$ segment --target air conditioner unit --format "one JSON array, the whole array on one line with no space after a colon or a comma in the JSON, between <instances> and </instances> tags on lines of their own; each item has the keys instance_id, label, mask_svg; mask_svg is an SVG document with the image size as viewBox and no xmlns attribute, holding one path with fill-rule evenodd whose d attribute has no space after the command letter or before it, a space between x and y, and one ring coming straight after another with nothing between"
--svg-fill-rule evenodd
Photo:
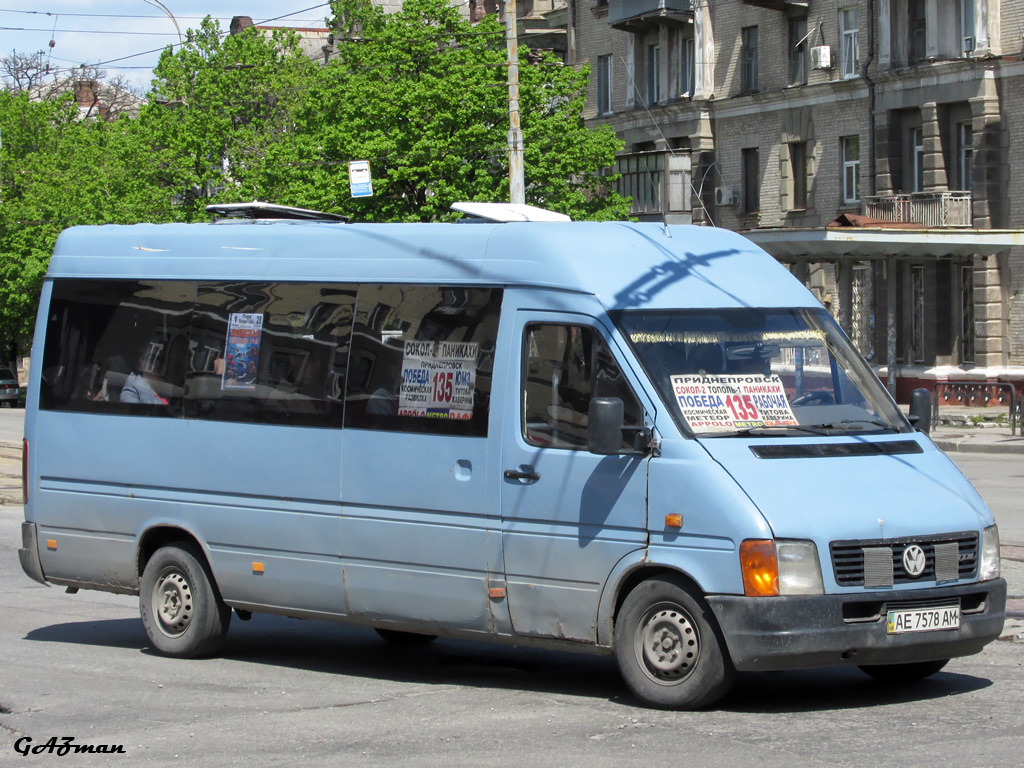
<instances>
[{"instance_id":1,"label":"air conditioner unit","mask_svg":"<svg viewBox=\"0 0 1024 768\"><path fill-rule=\"evenodd\" d=\"M973 52L976 46L975 38L972 36L965 36L963 39L963 50L965 55L970 54Z\"/></svg>"},{"instance_id":2,"label":"air conditioner unit","mask_svg":"<svg viewBox=\"0 0 1024 768\"><path fill-rule=\"evenodd\" d=\"M716 206L731 206L738 204L738 197L735 191L732 187L723 186L715 188L715 202Z\"/></svg>"},{"instance_id":3,"label":"air conditioner unit","mask_svg":"<svg viewBox=\"0 0 1024 768\"><path fill-rule=\"evenodd\" d=\"M818 70L831 69L833 65L832 63L831 46L819 46L811 47L810 51L811 59L811 69Z\"/></svg>"}]
</instances>

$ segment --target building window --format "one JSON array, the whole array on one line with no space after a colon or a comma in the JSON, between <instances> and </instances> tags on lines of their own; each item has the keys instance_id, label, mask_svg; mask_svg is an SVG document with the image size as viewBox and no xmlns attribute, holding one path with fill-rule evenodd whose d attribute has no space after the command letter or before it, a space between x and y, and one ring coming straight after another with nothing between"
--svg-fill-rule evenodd
<instances>
[{"instance_id":1,"label":"building window","mask_svg":"<svg viewBox=\"0 0 1024 768\"><path fill-rule=\"evenodd\" d=\"M971 191L973 186L973 128L971 122L964 122L957 125L958 161L958 180L961 191Z\"/></svg>"},{"instance_id":2,"label":"building window","mask_svg":"<svg viewBox=\"0 0 1024 768\"><path fill-rule=\"evenodd\" d=\"M848 136L841 139L843 171L843 203L854 203L859 202L859 181L860 171L859 136Z\"/></svg>"},{"instance_id":3,"label":"building window","mask_svg":"<svg viewBox=\"0 0 1024 768\"><path fill-rule=\"evenodd\" d=\"M597 107L599 115L611 114L612 72L612 56L608 55L598 56L597 65Z\"/></svg>"},{"instance_id":4,"label":"building window","mask_svg":"<svg viewBox=\"0 0 1024 768\"><path fill-rule=\"evenodd\" d=\"M908 41L909 63L915 63L924 61L926 57L926 0L909 0L908 25L908 31L909 37Z\"/></svg>"},{"instance_id":5,"label":"building window","mask_svg":"<svg viewBox=\"0 0 1024 768\"><path fill-rule=\"evenodd\" d=\"M960 30L960 51L962 56L966 57L971 55L976 47L976 37L975 14L974 0L958 0L959 10L958 18Z\"/></svg>"},{"instance_id":6,"label":"building window","mask_svg":"<svg viewBox=\"0 0 1024 768\"><path fill-rule=\"evenodd\" d=\"M620 176L617 185L619 194L632 199L630 214L635 215L649 213L660 213L662 208L660 199L665 162L665 154L660 152L649 152L619 157L616 162L616 171Z\"/></svg>"},{"instance_id":7,"label":"building window","mask_svg":"<svg viewBox=\"0 0 1024 768\"><path fill-rule=\"evenodd\" d=\"M660 69L660 45L656 44L650 44L647 49L647 97L649 105L659 104L661 92Z\"/></svg>"},{"instance_id":8,"label":"building window","mask_svg":"<svg viewBox=\"0 0 1024 768\"><path fill-rule=\"evenodd\" d=\"M758 27L746 27L741 30L741 91L745 93L757 90L758 84Z\"/></svg>"},{"instance_id":9,"label":"building window","mask_svg":"<svg viewBox=\"0 0 1024 768\"><path fill-rule=\"evenodd\" d=\"M853 78L858 76L859 57L857 8L840 10L841 61L841 73L843 78Z\"/></svg>"},{"instance_id":10,"label":"building window","mask_svg":"<svg viewBox=\"0 0 1024 768\"><path fill-rule=\"evenodd\" d=\"M961 266L961 363L975 363L975 327L974 304L974 273L973 266Z\"/></svg>"},{"instance_id":11,"label":"building window","mask_svg":"<svg viewBox=\"0 0 1024 768\"><path fill-rule=\"evenodd\" d=\"M684 97L693 97L695 93L695 66L696 62L695 51L695 40L691 37L683 37L681 40L680 52L681 60L681 85Z\"/></svg>"},{"instance_id":12,"label":"building window","mask_svg":"<svg viewBox=\"0 0 1024 768\"><path fill-rule=\"evenodd\" d=\"M789 20L789 81L791 85L806 84L807 80L807 17L798 17Z\"/></svg>"},{"instance_id":13,"label":"building window","mask_svg":"<svg viewBox=\"0 0 1024 768\"><path fill-rule=\"evenodd\" d=\"M923 132L922 128L914 128L910 130L910 142L912 154L911 162L912 166L912 192L920 192L924 191L924 155Z\"/></svg>"},{"instance_id":14,"label":"building window","mask_svg":"<svg viewBox=\"0 0 1024 768\"><path fill-rule=\"evenodd\" d=\"M915 363L924 363L925 289L925 270L923 266L912 266L911 270L912 284L912 310L911 325L912 347L912 358Z\"/></svg>"},{"instance_id":15,"label":"building window","mask_svg":"<svg viewBox=\"0 0 1024 768\"><path fill-rule=\"evenodd\" d=\"M757 148L744 148L742 152L742 175L743 189L742 210L746 213L755 213L759 211L759 164Z\"/></svg>"},{"instance_id":16,"label":"building window","mask_svg":"<svg viewBox=\"0 0 1024 768\"><path fill-rule=\"evenodd\" d=\"M789 144L790 156L790 168L793 184L792 209L807 209L808 194L807 171L807 142L797 142Z\"/></svg>"}]
</instances>

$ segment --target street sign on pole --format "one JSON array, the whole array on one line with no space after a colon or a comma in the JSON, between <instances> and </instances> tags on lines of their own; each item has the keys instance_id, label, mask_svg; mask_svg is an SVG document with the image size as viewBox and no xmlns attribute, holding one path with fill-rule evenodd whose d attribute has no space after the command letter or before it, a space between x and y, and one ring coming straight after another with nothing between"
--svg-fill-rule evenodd
<instances>
[{"instance_id":1,"label":"street sign on pole","mask_svg":"<svg viewBox=\"0 0 1024 768\"><path fill-rule=\"evenodd\" d=\"M368 197L373 195L372 184L369 161L365 160L358 161L350 161L348 165L349 169L350 189L351 194L353 198L364 197Z\"/></svg>"}]
</instances>

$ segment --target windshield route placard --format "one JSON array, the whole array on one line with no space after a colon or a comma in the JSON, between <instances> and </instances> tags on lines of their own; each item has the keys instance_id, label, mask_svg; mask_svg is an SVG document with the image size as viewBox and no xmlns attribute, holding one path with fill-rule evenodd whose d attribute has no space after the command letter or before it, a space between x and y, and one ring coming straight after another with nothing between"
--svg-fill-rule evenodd
<instances>
[{"instance_id":1,"label":"windshield route placard","mask_svg":"<svg viewBox=\"0 0 1024 768\"><path fill-rule=\"evenodd\" d=\"M675 399L686 421L695 433L731 432L753 428L799 426L786 397L783 383L776 374L768 376L754 375L722 375L712 376L690 375L674 375L670 377Z\"/></svg>"}]
</instances>

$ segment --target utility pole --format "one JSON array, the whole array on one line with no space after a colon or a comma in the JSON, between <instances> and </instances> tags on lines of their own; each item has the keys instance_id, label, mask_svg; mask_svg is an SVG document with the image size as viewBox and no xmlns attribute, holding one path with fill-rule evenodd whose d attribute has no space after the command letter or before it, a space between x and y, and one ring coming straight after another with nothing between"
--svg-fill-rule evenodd
<instances>
[{"instance_id":1,"label":"utility pole","mask_svg":"<svg viewBox=\"0 0 1024 768\"><path fill-rule=\"evenodd\" d=\"M509 174L510 204L525 204L523 137L520 123L518 49L516 13L516 0L505 0L506 36L508 57L509 121L508 141L509 159Z\"/></svg>"}]
</instances>

